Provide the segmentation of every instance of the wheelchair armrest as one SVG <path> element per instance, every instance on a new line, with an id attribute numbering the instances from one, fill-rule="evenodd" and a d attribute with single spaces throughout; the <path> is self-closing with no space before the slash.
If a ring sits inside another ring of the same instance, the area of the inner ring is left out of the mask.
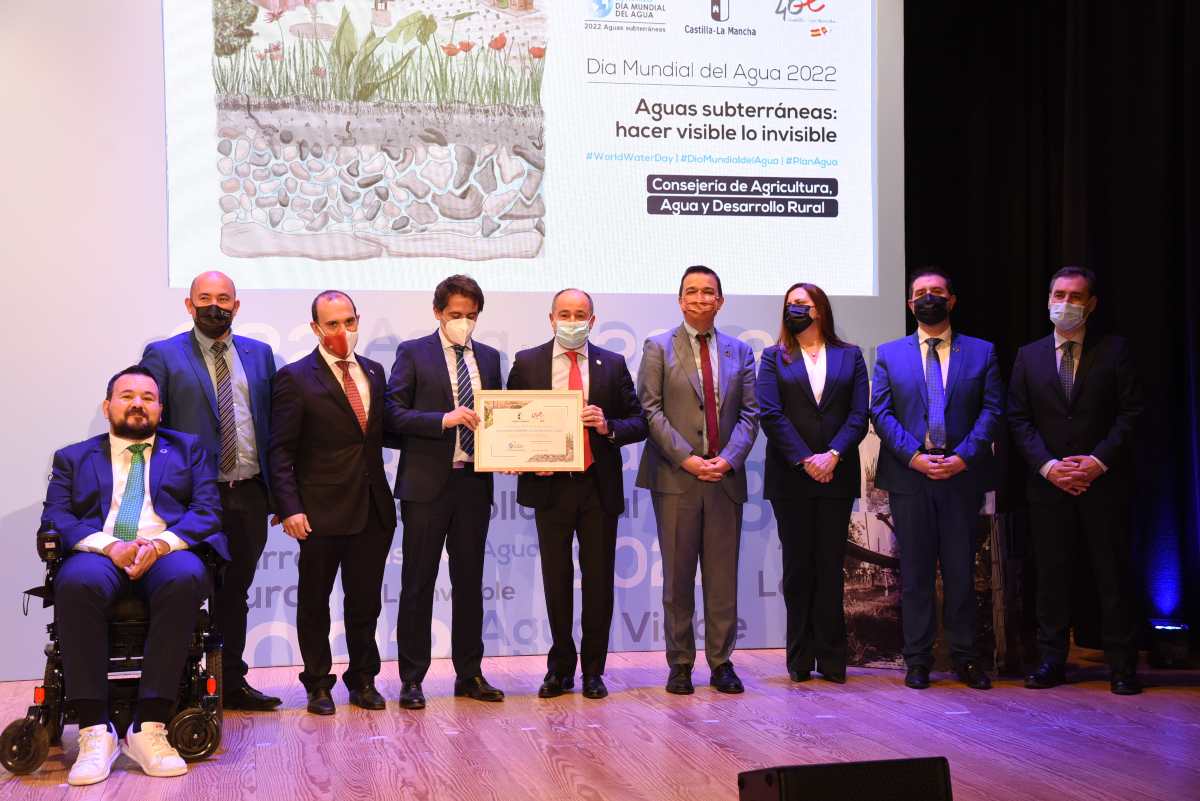
<path id="1" fill-rule="evenodd" d="M 49 566 L 56 565 L 63 560 L 61 536 L 53 527 L 43 531 L 39 531 L 37 535 L 37 552 L 40 559 Z"/>

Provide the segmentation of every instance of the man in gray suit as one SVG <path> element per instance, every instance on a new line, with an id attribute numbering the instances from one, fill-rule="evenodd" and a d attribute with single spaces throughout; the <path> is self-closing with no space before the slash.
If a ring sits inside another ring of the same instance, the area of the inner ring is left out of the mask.
<path id="1" fill-rule="evenodd" d="M 638 395 L 649 425 L 649 439 L 643 453 L 635 485 L 651 490 L 663 562 L 663 598 L 667 662 L 670 670 L 666 691 L 676 694 L 692 694 L 691 673 L 696 654 L 694 626 L 696 567 L 701 564 L 706 658 L 711 670 L 710 684 L 723 693 L 739 693 L 744 690 L 730 660 L 737 634 L 737 575 L 743 503 L 748 499 L 744 463 L 758 432 L 754 355 L 749 345 L 715 330 L 714 319 L 724 303 L 721 282 L 714 270 L 699 265 L 686 268 L 678 295 L 684 323 L 676 329 L 646 340 L 637 380 Z"/>

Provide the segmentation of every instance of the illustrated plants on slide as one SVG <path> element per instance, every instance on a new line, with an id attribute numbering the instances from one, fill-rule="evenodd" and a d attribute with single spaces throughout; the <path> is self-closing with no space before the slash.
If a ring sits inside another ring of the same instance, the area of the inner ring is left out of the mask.
<path id="1" fill-rule="evenodd" d="M 541 93 L 546 51 L 545 0 L 213 0 L 213 77 L 217 107 L 215 199 L 221 210 L 221 250 L 226 256 L 248 258 L 278 256 L 328 260 L 359 260 L 380 257 L 441 257 L 471 260 L 538 257 L 543 248 L 545 207 L 542 186 L 545 166 Z"/>

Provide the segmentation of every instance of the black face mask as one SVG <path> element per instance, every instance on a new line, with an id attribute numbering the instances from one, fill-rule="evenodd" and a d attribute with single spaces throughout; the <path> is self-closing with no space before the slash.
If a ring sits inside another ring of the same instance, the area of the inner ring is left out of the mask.
<path id="1" fill-rule="evenodd" d="M 195 326 L 206 336 L 215 339 L 222 337 L 230 329 L 233 317 L 233 311 L 225 309 L 215 304 L 199 306 L 194 306 L 195 312 Z"/>
<path id="2" fill-rule="evenodd" d="M 793 304 L 789 304 L 786 308 L 784 323 L 787 329 L 793 336 L 798 335 L 807 329 L 812 324 L 813 319 L 810 315 L 812 306 Z"/>
<path id="3" fill-rule="evenodd" d="M 939 295 L 925 294 L 913 302 L 913 313 L 918 321 L 927 325 L 938 325 L 947 319 L 949 312 L 947 298 Z"/>

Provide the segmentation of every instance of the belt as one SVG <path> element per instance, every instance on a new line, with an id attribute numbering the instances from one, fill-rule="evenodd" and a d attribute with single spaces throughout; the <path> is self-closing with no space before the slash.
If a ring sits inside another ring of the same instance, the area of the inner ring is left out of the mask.
<path id="1" fill-rule="evenodd" d="M 220 487 L 226 487 L 230 489 L 234 489 L 250 482 L 257 482 L 262 483 L 261 474 L 256 474 L 256 475 L 248 478 L 230 481 L 219 481 L 218 483 Z"/>

